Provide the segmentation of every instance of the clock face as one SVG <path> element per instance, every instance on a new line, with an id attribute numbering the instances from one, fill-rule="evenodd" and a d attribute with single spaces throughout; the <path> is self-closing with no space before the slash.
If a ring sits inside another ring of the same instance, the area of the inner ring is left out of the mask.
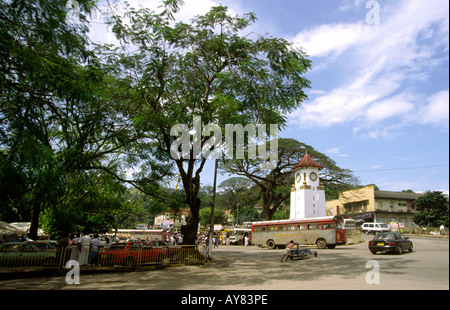
<path id="1" fill-rule="evenodd" d="M 310 174 L 310 178 L 312 181 L 316 181 L 318 177 L 316 173 L 315 172 L 311 172 Z"/>
<path id="2" fill-rule="evenodd" d="M 296 180 L 298 184 L 301 180 L 301 175 L 299 172 L 296 176 Z"/>

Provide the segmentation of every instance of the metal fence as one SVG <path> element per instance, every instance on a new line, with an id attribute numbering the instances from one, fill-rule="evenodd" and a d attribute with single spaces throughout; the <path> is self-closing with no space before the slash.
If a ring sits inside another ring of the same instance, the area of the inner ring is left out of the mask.
<path id="1" fill-rule="evenodd" d="M 70 245 L 66 247 L 58 247 L 56 243 L 46 242 L 17 242 L 0 244 L 0 269 L 5 268 L 38 267 L 63 269 L 69 261 L 76 261 L 80 267 L 86 266 L 99 268 L 106 267 L 137 267 L 155 265 L 186 264 L 204 264 L 207 260 L 206 249 L 204 245 L 182 245 L 151 247 L 149 246 L 142 246 L 136 243 L 120 244 L 116 244 L 96 247 L 88 246 Z"/>

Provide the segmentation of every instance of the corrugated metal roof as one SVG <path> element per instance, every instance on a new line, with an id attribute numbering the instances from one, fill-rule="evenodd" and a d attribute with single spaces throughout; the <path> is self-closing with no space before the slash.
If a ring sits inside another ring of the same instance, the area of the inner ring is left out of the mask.
<path id="1" fill-rule="evenodd" d="M 414 200 L 424 195 L 425 194 L 420 193 L 402 192 L 388 191 L 376 190 L 374 191 L 375 197 L 376 198 L 384 198 L 399 199 L 410 200 Z"/>

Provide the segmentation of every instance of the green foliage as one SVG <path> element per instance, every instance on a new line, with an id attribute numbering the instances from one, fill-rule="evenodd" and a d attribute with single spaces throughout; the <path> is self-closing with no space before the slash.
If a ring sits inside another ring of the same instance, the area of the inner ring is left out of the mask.
<path id="1" fill-rule="evenodd" d="M 205 207 L 200 210 L 200 224 L 202 225 L 209 226 L 211 222 L 211 207 Z M 221 210 L 215 209 L 214 212 L 214 223 L 217 224 L 223 224 L 223 225 L 227 224 L 225 214 Z"/>
<path id="2" fill-rule="evenodd" d="M 117 195 L 121 193 L 122 182 L 131 183 L 148 191 L 155 190 L 155 178 L 161 179 L 161 174 L 151 170 L 158 170 L 159 166 L 153 164 L 146 166 L 147 178 L 134 183 L 125 179 L 126 169 L 136 163 L 139 149 L 130 146 L 138 138 L 132 123 L 125 117 L 121 99 L 132 94 L 127 92 L 116 98 L 118 86 L 124 86 L 110 75 L 111 66 L 102 64 L 99 51 L 88 45 L 86 15 L 94 9 L 95 1 L 80 1 L 80 22 L 73 24 L 66 20 L 66 0 L 52 1 L 30 0 L 26 1 L 8 1 L 0 3 L 0 74 L 1 82 L 0 105 L 0 182 L 1 203 L 0 216 L 7 221 L 31 221 L 31 237 L 35 238 L 40 219 L 51 234 L 64 235 L 72 229 L 99 230 L 106 225 L 107 212 L 120 206 Z M 167 173 L 167 166 L 161 165 L 162 174 Z"/>
<path id="3" fill-rule="evenodd" d="M 414 215 L 414 222 L 421 226 L 425 226 L 438 227 L 443 224 L 445 226 L 449 226 L 449 202 L 448 198 L 442 192 L 438 191 L 426 191 L 425 194 L 414 201 L 415 206 L 417 207 L 418 213 Z"/>
<path id="4" fill-rule="evenodd" d="M 112 16 L 109 21 L 113 31 L 121 43 L 123 52 L 110 53 L 108 61 L 116 64 L 116 77 L 134 100 L 125 100 L 126 114 L 132 121 L 136 130 L 143 137 L 135 142 L 147 159 L 156 157 L 161 162 L 175 163 L 180 175 L 185 193 L 185 202 L 190 208 L 192 215 L 188 223 L 186 243 L 194 241 L 199 219 L 199 211 L 202 205 L 200 197 L 200 178 L 206 159 L 202 157 L 174 160 L 170 155 L 171 147 L 176 138 L 169 133 L 174 124 L 185 124 L 192 129 L 193 115 L 201 116 L 203 124 L 215 123 L 224 130 L 226 124 L 242 124 L 257 123 L 286 125 L 285 114 L 298 107 L 306 98 L 304 91 L 311 83 L 302 75 L 312 66 L 305 54 L 284 39 L 254 35 L 240 35 L 247 27 L 257 20 L 253 13 L 231 17 L 226 6 L 216 6 L 204 15 L 195 17 L 191 23 L 173 22 L 173 14 L 178 8 L 180 1 L 163 1 L 163 12 L 157 13 L 147 9 L 134 10 L 130 8 L 124 16 Z M 209 136 L 201 136 L 201 147 Z M 155 141 L 154 145 L 149 148 L 148 141 Z"/>
<path id="5" fill-rule="evenodd" d="M 60 155 L 65 146 L 61 145 L 60 132 L 70 121 L 67 117 L 71 112 L 68 107 L 77 103 L 92 99 L 95 95 L 88 91 L 86 85 L 93 82 L 84 73 L 89 70 L 79 67 L 83 63 L 90 63 L 93 54 L 87 50 L 86 27 L 82 24 L 76 29 L 65 21 L 66 10 L 64 1 L 31 1 L 8 1 L 0 3 L 0 76 L 1 80 L 0 107 L 0 149 L 2 153 L 2 184 L 6 184 L 7 198 L 2 200 L 7 210 L 17 208 L 16 216 L 18 220 L 31 220 L 32 236 L 37 230 L 38 220 L 41 209 L 54 205 L 58 202 L 64 180 L 64 168 Z M 93 7 L 93 1 L 82 1 L 81 8 L 88 13 Z M 8 179 L 7 172 L 12 172 L 18 183 L 13 186 Z"/>
<path id="6" fill-rule="evenodd" d="M 209 206 L 210 192 L 201 189 L 200 177 L 206 161 L 206 157 L 174 160 L 170 155 L 171 147 L 176 138 L 169 133 L 174 124 L 192 125 L 194 115 L 200 116 L 204 124 L 215 123 L 224 130 L 226 124 L 277 124 L 281 127 L 286 126 L 286 115 L 307 99 L 303 89 L 310 87 L 310 82 L 303 75 L 312 67 L 304 52 L 283 39 L 253 34 L 243 35 L 248 26 L 257 21 L 254 13 L 231 17 L 227 7 L 219 5 L 204 15 L 195 17 L 191 23 L 175 22 L 174 15 L 183 3 L 179 0 L 163 0 L 158 13 L 147 9 L 138 10 L 128 7 L 124 15 L 109 14 L 108 22 L 122 46 L 96 46 L 89 43 L 86 16 L 95 10 L 95 0 L 80 0 L 80 21 L 72 24 L 67 18 L 66 0 L 17 0 L 0 2 L 0 199 L 2 220 L 31 220 L 31 237 L 35 237 L 40 221 L 46 230 L 55 236 L 63 236 L 75 230 L 100 231 L 121 225 L 132 225 L 133 221 L 149 221 L 148 215 L 171 210 L 176 212 L 188 205 L 191 211 L 186 242 L 193 242 L 200 217 L 200 209 Z M 163 188 L 179 174 L 182 182 L 182 192 Z M 134 187 L 146 195 L 140 196 L 126 189 L 125 185 Z M 201 147 L 209 136 L 201 136 Z"/>

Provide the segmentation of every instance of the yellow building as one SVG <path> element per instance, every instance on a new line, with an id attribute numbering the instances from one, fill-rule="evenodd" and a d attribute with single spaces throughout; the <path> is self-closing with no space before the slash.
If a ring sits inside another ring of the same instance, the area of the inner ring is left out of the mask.
<path id="1" fill-rule="evenodd" d="M 399 192 L 375 190 L 374 185 L 370 185 L 352 190 L 339 193 L 339 198 L 335 200 L 327 201 L 326 204 L 327 215 L 341 215 L 345 218 L 351 218 L 366 222 L 376 222 L 390 224 L 388 223 L 395 222 L 406 227 L 411 227 L 413 223 L 413 215 L 417 212 L 414 205 L 414 200 L 423 195 L 423 194 L 408 192 Z"/>

